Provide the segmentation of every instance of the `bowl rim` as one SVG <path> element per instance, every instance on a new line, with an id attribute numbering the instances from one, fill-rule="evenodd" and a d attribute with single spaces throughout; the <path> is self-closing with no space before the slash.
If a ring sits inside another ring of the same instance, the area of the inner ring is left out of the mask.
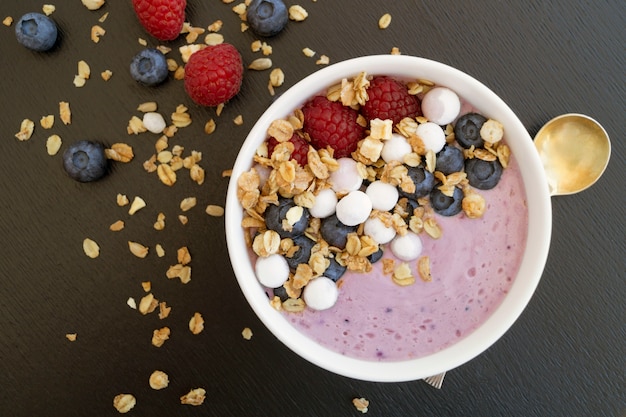
<path id="1" fill-rule="evenodd" d="M 234 164 L 227 192 L 225 219 L 227 246 L 232 266 L 242 292 L 255 313 L 267 328 L 287 347 L 308 361 L 324 369 L 346 377 L 375 382 L 400 382 L 420 379 L 456 368 L 479 355 L 500 339 L 519 317 L 531 298 L 541 277 L 547 259 L 551 236 L 552 219 L 550 194 L 542 165 L 529 133 L 508 105 L 490 89 L 471 76 L 446 64 L 424 58 L 405 55 L 369 55 L 338 62 L 312 73 L 295 84 L 274 101 L 260 117 L 247 135 Z M 320 345 L 295 329 L 281 313 L 271 307 L 265 291 L 256 279 L 252 264 L 241 259 L 241 250 L 246 247 L 241 226 L 243 212 L 237 198 L 237 178 L 251 167 L 252 155 L 266 137 L 267 128 L 273 120 L 285 117 L 312 95 L 342 79 L 355 76 L 362 71 L 375 75 L 386 75 L 405 79 L 418 78 L 432 80 L 435 84 L 449 87 L 460 96 L 466 98 L 480 112 L 501 122 L 506 128 L 507 135 L 522 138 L 508 143 L 513 155 L 524 160 L 524 168 L 521 172 L 526 193 L 529 223 L 526 247 L 518 273 L 508 294 L 487 320 L 460 341 L 439 351 L 420 358 L 394 362 L 376 362 L 345 356 Z M 492 104 L 487 109 L 481 108 L 470 97 L 477 97 Z"/>

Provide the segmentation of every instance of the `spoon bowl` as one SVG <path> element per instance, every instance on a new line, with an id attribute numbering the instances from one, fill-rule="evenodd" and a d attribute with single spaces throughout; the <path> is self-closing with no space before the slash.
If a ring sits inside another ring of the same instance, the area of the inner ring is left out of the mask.
<path id="1" fill-rule="evenodd" d="M 570 113 L 556 117 L 545 124 L 535 136 L 534 143 L 539 154 L 545 170 L 551 195 L 567 195 L 577 193 L 588 188 L 598 180 L 605 170 L 610 158 L 611 148 L 609 137 L 605 129 L 594 119 L 586 115 Z"/>

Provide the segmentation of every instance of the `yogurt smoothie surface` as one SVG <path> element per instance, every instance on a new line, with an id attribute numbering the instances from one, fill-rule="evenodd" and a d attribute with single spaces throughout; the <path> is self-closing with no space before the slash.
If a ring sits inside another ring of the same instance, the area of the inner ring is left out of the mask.
<path id="1" fill-rule="evenodd" d="M 518 164 L 513 156 L 496 189 L 481 192 L 487 203 L 486 213 L 481 219 L 469 219 L 462 213 L 452 217 L 436 216 L 443 233 L 439 240 L 424 236 L 422 254 L 430 256 L 432 281 L 424 282 L 418 278 L 413 286 L 399 286 L 393 282 L 389 274 L 383 274 L 381 261 L 374 264 L 371 273 L 348 272 L 341 277 L 339 299 L 331 309 L 319 311 L 308 309 L 295 313 L 284 312 L 285 317 L 301 332 L 325 347 L 350 357 L 375 361 L 399 361 L 417 358 L 433 353 L 453 344 L 469 334 L 484 322 L 502 302 L 516 277 L 526 244 L 528 220 L 525 194 Z M 383 258 L 394 258 L 388 248 Z M 413 275 L 417 276 L 416 265 L 412 262 Z"/>

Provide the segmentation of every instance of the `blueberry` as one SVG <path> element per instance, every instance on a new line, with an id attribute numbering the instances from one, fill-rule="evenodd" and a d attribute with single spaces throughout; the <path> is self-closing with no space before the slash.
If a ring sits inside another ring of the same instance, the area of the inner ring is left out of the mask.
<path id="1" fill-rule="evenodd" d="M 296 270 L 299 264 L 304 264 L 308 263 L 311 255 L 311 251 L 316 242 L 304 235 L 300 235 L 292 238 L 294 245 L 298 246 L 299 248 L 291 257 L 287 256 L 285 258 L 292 272 Z"/>
<path id="2" fill-rule="evenodd" d="M 415 185 L 415 191 L 412 193 L 408 193 L 399 188 L 399 194 L 410 199 L 416 200 L 429 194 L 434 186 L 435 182 L 433 174 L 427 170 L 421 165 L 414 167 L 408 167 L 408 175 Z"/>
<path id="3" fill-rule="evenodd" d="M 344 224 L 337 218 L 336 214 L 334 214 L 321 220 L 320 232 L 324 240 L 330 245 L 340 249 L 344 249 L 347 242 L 347 237 L 349 233 L 356 232 L 358 226 L 348 226 Z"/>
<path id="4" fill-rule="evenodd" d="M 377 262 L 381 259 L 382 259 L 384 252 L 382 248 L 383 247 L 379 247 L 378 251 L 368 256 L 367 258 L 369 261 L 369 262 L 373 264 Z"/>
<path id="5" fill-rule="evenodd" d="M 54 45 L 57 39 L 58 32 L 56 23 L 51 19 L 45 15 L 40 13 L 27 13 L 21 17 L 16 25 L 15 30 L 17 41 L 22 45 L 30 49 L 37 51 L 45 51 L 51 49 Z"/>
<path id="6" fill-rule="evenodd" d="M 464 195 L 463 191 L 459 188 L 455 187 L 452 197 L 446 195 L 440 190 L 438 188 L 434 188 L 430 196 L 430 203 L 435 212 L 444 216 L 453 216 L 459 213 L 462 208 L 462 202 Z"/>
<path id="7" fill-rule="evenodd" d="M 285 300 L 289 299 L 286 288 L 283 286 L 281 286 L 277 288 L 272 289 L 273 293 L 274 296 L 278 296 L 282 302 L 287 301 Z"/>
<path id="8" fill-rule="evenodd" d="M 259 36 L 270 37 L 279 33 L 286 25 L 288 21 L 288 12 L 287 8 L 282 0 L 253 0 L 247 8 L 246 16 L 247 22 L 252 30 Z"/>
<path id="9" fill-rule="evenodd" d="M 341 278 L 346 271 L 347 267 L 342 265 L 334 258 L 329 258 L 330 263 L 323 275 L 332 280 L 336 282 Z"/>
<path id="10" fill-rule="evenodd" d="M 307 208 L 298 207 L 302 210 L 301 218 L 296 223 L 292 225 L 291 230 L 285 230 L 283 227 L 283 223 L 287 218 L 288 211 L 297 206 L 292 199 L 284 198 L 279 198 L 279 202 L 278 205 L 269 205 L 265 213 L 266 226 L 270 229 L 275 231 L 283 238 L 292 238 L 303 234 L 309 223 L 310 215 Z"/>
<path id="11" fill-rule="evenodd" d="M 490 161 L 486 161 L 476 158 L 468 159 L 465 163 L 465 169 L 470 185 L 478 189 L 487 190 L 494 188 L 501 178 L 503 168 L 498 160 Z"/>
<path id="12" fill-rule="evenodd" d="M 487 119 L 483 116 L 477 113 L 467 113 L 458 119 L 455 125 L 454 130 L 456 141 L 464 148 L 470 148 L 472 145 L 477 148 L 483 147 L 484 141 L 480 135 L 480 129 Z"/>
<path id="13" fill-rule="evenodd" d="M 161 83 L 168 77 L 168 69 L 166 59 L 163 53 L 156 49 L 148 48 L 141 51 L 133 57 L 130 66 L 130 72 L 133 79 L 148 86 L 153 86 Z"/>
<path id="14" fill-rule="evenodd" d="M 456 172 L 462 171 L 464 167 L 464 157 L 463 152 L 459 148 L 449 145 L 445 145 L 443 149 L 437 154 L 436 163 L 436 169 L 446 175 Z"/>
<path id="15" fill-rule="evenodd" d="M 106 174 L 108 166 L 108 161 L 105 154 L 104 146 L 100 143 L 85 140 L 81 140 L 71 145 L 63 154 L 63 163 L 65 170 L 70 177 L 80 182 L 91 182 L 99 179 Z"/>

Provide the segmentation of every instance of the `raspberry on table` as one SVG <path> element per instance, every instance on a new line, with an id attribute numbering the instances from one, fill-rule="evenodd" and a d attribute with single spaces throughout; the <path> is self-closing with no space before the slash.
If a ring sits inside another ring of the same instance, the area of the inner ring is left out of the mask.
<path id="1" fill-rule="evenodd" d="M 163 41 L 176 39 L 181 32 L 185 18 L 186 0 L 133 0 L 133 6 L 136 14 L 140 22 L 146 31 L 156 38 Z"/>
<path id="2" fill-rule="evenodd" d="M 341 158 L 350 156 L 352 152 L 356 150 L 358 142 L 365 137 L 365 128 L 358 124 L 357 120 L 359 115 L 357 111 L 349 107 L 344 106 L 339 102 L 334 102 L 329 100 L 323 96 L 317 96 L 305 103 L 302 109 L 304 116 L 303 131 L 309 135 L 311 144 L 317 149 L 323 149 L 329 146 L 334 149 L 334 158 Z"/>
<path id="3" fill-rule="evenodd" d="M 199 105 L 210 106 L 216 106 L 229 100 L 237 94 L 241 87 L 243 72 L 243 65 L 241 56 L 233 45 L 226 43 L 207 47 L 192 54 L 185 68 L 184 87 L 191 99 Z"/>
<path id="4" fill-rule="evenodd" d="M 367 92 L 369 99 L 361 109 L 362 114 L 369 120 L 377 118 L 384 120 L 389 119 L 393 120 L 394 125 L 400 122 L 403 118 L 408 117 L 413 118 L 421 115 L 421 107 L 417 97 L 408 93 L 407 87 L 400 82 L 390 77 L 384 76 L 376 76 L 370 82 Z"/>

